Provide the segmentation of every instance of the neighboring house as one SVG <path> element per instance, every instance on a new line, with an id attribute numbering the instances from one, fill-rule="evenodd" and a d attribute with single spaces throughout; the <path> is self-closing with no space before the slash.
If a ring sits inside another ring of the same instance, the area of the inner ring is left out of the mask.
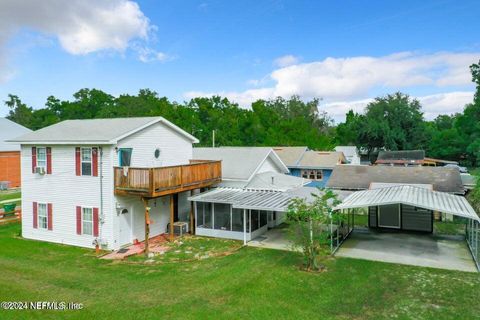
<path id="1" fill-rule="evenodd" d="M 20 158 L 20 144 L 6 142 L 9 140 L 21 135 L 31 132 L 33 131 L 5 118 L 0 118 L 0 188 L 11 187 L 20 187 L 21 183 Z"/>
<path id="2" fill-rule="evenodd" d="M 316 151 L 308 150 L 308 147 L 274 147 L 273 149 L 277 155 L 281 158 L 288 168 L 291 175 L 298 177 L 302 177 L 312 181 L 307 185 L 310 187 L 325 187 L 328 180 L 334 167 L 339 164 L 346 164 L 347 160 L 342 152 Z"/>
<path id="3" fill-rule="evenodd" d="M 378 183 L 402 185 L 406 184 L 413 185 L 432 185 L 432 190 L 443 192 L 463 195 L 465 192 L 460 175 L 459 171 L 453 168 L 439 167 L 413 167 L 369 166 L 340 165 L 335 167 L 331 176 L 327 184 L 327 188 L 346 190 L 366 190 L 371 188 L 372 183 Z"/>
<path id="4" fill-rule="evenodd" d="M 308 151 L 308 147 L 304 146 L 299 146 L 301 147 L 273 147 L 273 149 L 283 162 L 288 168 L 295 167 L 301 159 L 304 153 Z"/>
<path id="5" fill-rule="evenodd" d="M 302 177 L 311 181 L 307 186 L 314 187 L 325 187 L 329 180 L 334 167 L 338 165 L 345 164 L 346 160 L 342 152 L 337 152 L 309 151 L 306 151 L 295 167 L 291 167 L 290 171 L 292 175 Z"/>
<path id="6" fill-rule="evenodd" d="M 13 140 L 21 144 L 22 166 L 22 235 L 27 238 L 92 248 L 97 244 L 110 250 L 168 232 L 173 237 L 174 227 L 183 228 L 193 224 L 193 213 L 187 198 L 193 190 L 213 185 L 221 180 L 221 163 L 217 161 L 192 161 L 192 144 L 197 143 L 198 139 L 161 117 L 146 117 L 142 118 L 129 118 L 82 120 L 68 120 L 19 137 Z"/>
<path id="7" fill-rule="evenodd" d="M 425 150 L 404 150 L 402 151 L 379 151 L 379 153 L 375 165 L 405 166 L 455 166 L 460 169 L 462 167 L 458 167 L 458 162 L 454 161 L 445 160 L 425 157 Z"/>
<path id="8" fill-rule="evenodd" d="M 358 148 L 355 146 L 338 146 L 333 149 L 338 152 L 342 152 L 346 158 L 347 164 L 359 165 L 361 164 L 361 160 Z"/>
<path id="9" fill-rule="evenodd" d="M 381 150 L 383 151 L 379 151 L 377 159 L 375 163 L 377 165 L 403 166 L 421 166 L 424 164 L 425 152 L 422 150 L 415 150 L 393 151 L 385 151 Z"/>
<path id="10" fill-rule="evenodd" d="M 214 189 L 188 198 L 194 202 L 196 226 L 195 233 L 200 235 L 249 241 L 259 236 L 271 228 L 283 222 L 289 201 L 293 196 L 290 192 L 301 188 L 310 181 L 306 179 L 287 175 L 288 169 L 278 156 L 271 148 L 255 147 L 223 147 L 219 148 L 193 148 L 193 159 L 216 160 L 222 160 L 222 182 Z"/>

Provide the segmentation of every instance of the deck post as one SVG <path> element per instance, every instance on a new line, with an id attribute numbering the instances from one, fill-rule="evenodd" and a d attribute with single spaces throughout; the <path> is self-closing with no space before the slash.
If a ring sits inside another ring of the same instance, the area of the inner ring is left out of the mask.
<path id="1" fill-rule="evenodd" d="M 190 212 L 189 211 L 190 217 L 190 223 L 189 230 L 191 235 L 195 234 L 194 233 L 194 203 L 195 202 L 191 201 Z M 191 190 L 190 192 L 190 196 L 193 196 L 194 194 L 194 190 Z"/>
<path id="2" fill-rule="evenodd" d="M 246 209 L 244 209 L 243 212 L 243 227 L 244 231 L 243 229 L 244 235 L 243 235 L 244 240 L 244 244 L 245 246 L 247 242 L 246 227 Z"/>
<path id="3" fill-rule="evenodd" d="M 173 194 L 171 194 L 170 197 L 170 218 L 169 235 L 169 239 L 172 241 L 174 238 L 174 201 Z"/>
<path id="4" fill-rule="evenodd" d="M 145 239 L 144 243 L 145 245 L 144 252 L 146 257 L 148 257 L 149 251 L 149 239 L 150 227 L 149 229 L 150 221 L 149 214 L 150 208 L 148 205 L 148 199 L 142 197 L 142 200 L 144 204 L 145 210 Z"/>

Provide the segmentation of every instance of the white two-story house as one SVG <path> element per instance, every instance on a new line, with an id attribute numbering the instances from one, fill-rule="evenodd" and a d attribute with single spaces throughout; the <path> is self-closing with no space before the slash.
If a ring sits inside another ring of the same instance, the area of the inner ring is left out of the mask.
<path id="1" fill-rule="evenodd" d="M 77 120 L 67 120 L 11 140 L 21 144 L 22 198 L 22 235 L 26 238 L 86 247 L 98 246 L 104 249 L 114 250 L 131 243 L 166 233 L 174 234 L 174 224 L 184 221 L 184 225 L 193 224 L 193 213 L 191 204 L 187 199 L 195 189 L 210 187 L 221 180 L 221 161 L 192 160 L 192 144 L 199 142 L 196 138 L 162 117 Z"/>

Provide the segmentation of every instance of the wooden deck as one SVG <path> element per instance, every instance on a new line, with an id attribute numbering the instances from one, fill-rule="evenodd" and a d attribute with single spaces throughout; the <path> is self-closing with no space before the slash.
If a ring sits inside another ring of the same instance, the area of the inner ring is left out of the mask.
<path id="1" fill-rule="evenodd" d="M 210 186 L 221 181 L 221 161 L 208 161 L 192 160 L 189 164 L 185 165 L 149 168 L 136 168 L 130 167 L 127 169 L 120 167 L 114 167 L 114 182 L 115 194 L 120 195 L 137 195 L 148 198 L 157 197 L 176 193 Z"/>

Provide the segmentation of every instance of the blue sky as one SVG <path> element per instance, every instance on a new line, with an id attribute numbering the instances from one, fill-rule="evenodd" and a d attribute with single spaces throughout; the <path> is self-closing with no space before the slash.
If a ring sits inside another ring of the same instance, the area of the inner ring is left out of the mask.
<path id="1" fill-rule="evenodd" d="M 473 87 L 469 78 L 468 65 L 480 59 L 479 21 L 480 1 L 209 1 L 142 1 L 114 0 L 109 1 L 75 0 L 60 2 L 52 0 L 18 3 L 12 0 L 4 0 L 0 5 L 0 98 L 4 101 L 9 93 L 17 94 L 28 104 L 36 108 L 42 107 L 49 95 L 70 100 L 73 93 L 84 87 L 101 89 L 112 94 L 135 93 L 142 88 L 150 88 L 174 100 L 181 101 L 197 95 L 223 94 L 247 107 L 252 100 L 297 94 L 306 99 L 323 98 L 322 109 L 330 113 L 337 121 L 341 121 L 346 110 L 350 108 L 360 111 L 372 97 L 400 90 L 419 98 L 424 106 L 427 118 L 432 118 L 438 114 L 458 111 L 470 100 Z M 6 114 L 7 108 L 0 105 L 0 116 Z"/>

